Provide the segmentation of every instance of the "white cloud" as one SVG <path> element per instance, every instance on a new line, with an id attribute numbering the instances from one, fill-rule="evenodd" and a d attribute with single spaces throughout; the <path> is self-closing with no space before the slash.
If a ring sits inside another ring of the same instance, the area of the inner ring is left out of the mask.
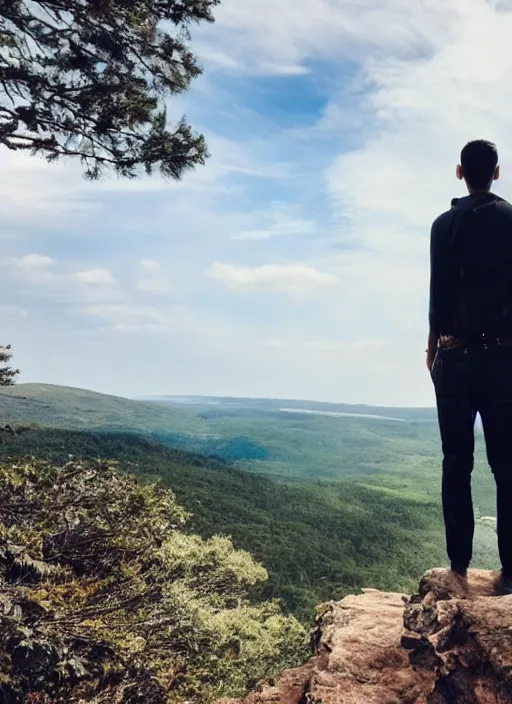
<path id="1" fill-rule="evenodd" d="M 262 72 L 268 75 L 293 76 L 301 76 L 310 74 L 311 72 L 307 67 L 296 64 L 284 64 L 274 63 L 270 61 L 262 62 L 260 69 Z"/>
<path id="2" fill-rule="evenodd" d="M 278 340 L 264 340 L 261 344 L 263 348 L 272 349 L 283 349 L 285 345 L 284 345 L 282 341 Z"/>
<path id="3" fill-rule="evenodd" d="M 173 287 L 169 278 L 163 273 L 161 265 L 156 261 L 149 259 L 143 259 L 140 263 L 141 274 L 137 282 L 137 289 L 142 292 L 159 295 L 165 295 L 171 292 Z"/>
<path id="4" fill-rule="evenodd" d="M 278 203 L 271 214 L 271 223 L 266 229 L 256 229 L 244 230 L 232 236 L 232 240 L 249 240 L 258 241 L 271 239 L 277 237 L 304 235 L 311 234 L 316 230 L 315 223 L 311 220 L 302 219 L 295 216 L 292 208 L 279 204 Z"/>
<path id="5" fill-rule="evenodd" d="M 162 322 L 166 320 L 166 316 L 161 313 L 155 308 L 135 305 L 112 304 L 95 304 L 83 309 L 83 313 L 103 318 L 108 321 L 117 322 L 120 318 L 132 320 L 136 319 L 141 320 L 147 320 L 155 322 Z"/>
<path id="6" fill-rule="evenodd" d="M 369 56 L 362 66 L 368 92 L 355 109 L 373 117 L 372 130 L 358 150 L 338 156 L 328 176 L 328 182 L 334 202 L 356 220 L 363 216 L 363 224 L 380 219 L 402 232 L 408 228 L 428 229 L 428 225 L 441 208 L 448 207 L 451 192 L 458 189 L 454 178 L 456 162 L 463 144 L 470 139 L 485 137 L 498 141 L 504 159 L 509 160 L 512 155 L 509 137 L 509 116 L 512 105 L 512 92 L 508 86 L 508 77 L 512 68 L 512 53 L 503 51 L 512 31 L 512 14 L 498 13 L 491 3 L 480 0 L 448 1 L 429 3 L 439 26 L 445 25 L 444 41 L 436 46 L 434 51 L 422 54 L 412 61 L 392 47 L 387 56 Z"/>
<path id="7" fill-rule="evenodd" d="M 11 291 L 16 291 L 16 286 L 21 283 L 39 288 L 41 286 L 52 286 L 59 278 L 54 271 L 56 261 L 48 256 L 36 253 L 31 253 L 26 255 L 7 257 L 0 261 L 0 265 L 4 270 L 3 278 L 5 282 L 11 281 Z"/>
<path id="8" fill-rule="evenodd" d="M 116 279 L 110 270 L 99 268 L 81 271 L 74 274 L 74 277 L 78 280 L 86 284 L 96 285 L 97 284 L 112 284 L 116 283 Z"/>
<path id="9" fill-rule="evenodd" d="M 145 331 L 158 332 L 163 332 L 168 329 L 169 321 L 169 315 L 164 312 L 149 306 L 117 304 L 104 304 L 101 303 L 83 307 L 80 312 L 84 315 L 104 320 L 110 324 L 110 329 L 119 332 L 141 332 Z"/>
<path id="10" fill-rule="evenodd" d="M 66 222 L 71 216 L 75 221 L 92 213 L 99 207 L 95 200 L 98 189 L 81 177 L 80 165 L 76 162 L 61 162 L 49 164 L 42 158 L 21 152 L 12 152 L 2 147 L 2 157 L 0 165 L 0 187 L 2 194 L 0 201 L 0 216 L 17 224 L 22 223 L 35 225 L 40 229 Z"/>
<path id="11" fill-rule="evenodd" d="M 8 292 L 11 299 L 18 304 L 23 300 L 23 308 L 28 314 L 31 308 L 42 310 L 56 305 L 60 308 L 56 322 L 63 322 L 60 317 L 69 305 L 92 303 L 107 300 L 112 303 L 120 299 L 125 300 L 131 294 L 117 285 L 117 281 L 110 270 L 101 268 L 88 269 L 70 273 L 71 264 L 61 259 L 55 260 L 48 256 L 36 254 L 14 257 L 8 257 L 0 262 L 3 269 L 0 281 Z"/>
<path id="12" fill-rule="evenodd" d="M 351 110 L 361 118 L 358 148 L 338 155 L 325 176 L 335 217 L 348 221 L 351 238 L 358 248 L 341 252 L 331 266 L 351 292 L 352 304 L 357 311 L 359 323 L 344 309 L 344 322 L 365 336 L 386 325 L 398 348 L 407 339 L 419 350 L 424 349 L 427 323 L 430 224 L 438 214 L 449 207 L 451 196 L 463 195 L 462 186 L 455 179 L 455 167 L 463 144 L 470 139 L 483 137 L 498 141 L 503 165 L 512 162 L 508 119 L 512 106 L 512 94 L 507 77 L 512 69 L 512 54 L 503 51 L 512 30 L 512 14 L 499 14 L 493 4 L 479 0 L 460 1 L 429 2 L 432 14 L 430 27 L 425 27 L 431 40 L 429 51 L 422 51 L 417 37 L 414 61 L 391 42 L 386 54 L 371 52 L 363 59 L 360 72 L 365 88 Z M 497 183 L 498 193 L 512 187 L 511 174 L 505 167 L 503 184 Z M 409 9 L 420 19 L 421 10 L 412 2 Z M 387 8 L 397 7 L 395 0 L 387 0 Z M 336 113 L 334 99 L 329 113 Z"/>
<path id="13" fill-rule="evenodd" d="M 8 259 L 8 263 L 12 264 L 19 269 L 26 272 L 43 271 L 54 265 L 54 260 L 50 257 L 35 253 L 29 254 L 20 257 L 12 257 Z"/>
<path id="14" fill-rule="evenodd" d="M 208 322 L 191 309 L 179 304 L 164 305 L 160 306 L 144 305 L 134 302 L 129 304 L 115 303 L 97 303 L 84 306 L 77 311 L 80 315 L 101 320 L 107 323 L 106 329 L 116 332 L 129 333 L 142 333 L 147 332 L 160 333 L 171 337 L 189 340 L 194 336 L 203 336 L 212 339 L 214 329 L 219 333 L 219 326 L 214 325 L 210 327 Z"/>
<path id="15" fill-rule="evenodd" d="M 143 259 L 140 264 L 141 270 L 144 274 L 151 275 L 158 275 L 161 271 L 161 267 L 159 263 L 153 260 L 149 259 Z"/>
<path id="16" fill-rule="evenodd" d="M 235 291 L 262 292 L 276 292 L 295 296 L 308 294 L 316 290 L 337 286 L 338 280 L 334 274 L 319 271 L 313 267 L 302 264 L 287 265 L 271 264 L 258 267 L 238 267 L 230 264 L 215 262 L 206 273 L 208 277 L 224 285 L 228 290 Z"/>
<path id="17" fill-rule="evenodd" d="M 231 61 L 233 70 L 256 74 L 260 73 L 289 75 L 298 74 L 307 70 L 306 61 L 317 58 L 330 59 L 347 58 L 358 61 L 369 53 L 387 53 L 391 50 L 409 57 L 419 51 L 426 53 L 441 45 L 451 31 L 454 19 L 458 18 L 466 6 L 475 5 L 477 0 L 433 0 L 413 4 L 407 0 L 388 0 L 378 3 L 373 0 L 243 0 L 225 0 L 216 12 L 217 22 L 212 28 L 203 28 L 200 34 L 204 51 L 215 61 L 214 47 L 221 42 L 224 48 L 218 63 L 228 70 Z M 211 47 L 208 54 L 207 43 Z"/>

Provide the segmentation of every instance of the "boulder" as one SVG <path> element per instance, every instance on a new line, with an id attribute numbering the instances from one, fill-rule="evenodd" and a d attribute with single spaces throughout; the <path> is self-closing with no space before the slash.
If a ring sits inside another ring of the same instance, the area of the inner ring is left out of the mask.
<path id="1" fill-rule="evenodd" d="M 433 569 L 422 578 L 417 593 L 408 598 L 404 595 L 370 590 L 321 607 L 312 639 L 314 655 L 306 665 L 283 673 L 280 677 L 262 682 L 256 690 L 243 700 L 224 700 L 223 704 L 499 704 L 512 703 L 512 596 L 498 596 L 498 573 L 472 569 L 465 580 L 444 569 Z"/>

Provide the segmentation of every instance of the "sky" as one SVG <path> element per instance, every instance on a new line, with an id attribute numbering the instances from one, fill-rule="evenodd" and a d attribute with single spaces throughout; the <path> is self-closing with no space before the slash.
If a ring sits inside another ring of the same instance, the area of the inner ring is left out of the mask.
<path id="1" fill-rule="evenodd" d="M 124 181 L 112 176 L 93 183 L 83 180 L 78 163 L 49 164 L 32 156 L 0 150 L 0 296 L 1 344 L 12 343 L 22 381 L 60 384 L 131 397 L 168 394 L 195 394 L 308 399 L 354 403 L 420 406 L 435 403 L 424 355 L 428 326 L 429 231 L 432 220 L 465 191 L 454 175 L 461 147 L 470 139 L 485 138 L 498 142 L 503 175 L 495 190 L 506 198 L 512 188 L 511 73 L 512 0 L 225 0 L 216 12 L 216 24 L 193 29 L 192 45 L 205 70 L 189 92 L 169 104 L 173 120 L 185 114 L 195 129 L 205 134 L 212 157 L 177 184 L 158 177 Z"/>

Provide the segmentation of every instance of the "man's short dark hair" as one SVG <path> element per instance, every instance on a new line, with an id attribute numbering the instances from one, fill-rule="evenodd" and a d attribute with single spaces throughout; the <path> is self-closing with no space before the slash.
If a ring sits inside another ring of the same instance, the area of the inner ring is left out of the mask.
<path id="1" fill-rule="evenodd" d="M 475 190 L 484 190 L 489 188 L 493 180 L 498 161 L 498 154 L 496 145 L 490 141 L 482 140 L 476 140 L 468 143 L 463 149 L 461 155 L 461 162 L 462 172 L 465 179 L 470 187 Z"/>

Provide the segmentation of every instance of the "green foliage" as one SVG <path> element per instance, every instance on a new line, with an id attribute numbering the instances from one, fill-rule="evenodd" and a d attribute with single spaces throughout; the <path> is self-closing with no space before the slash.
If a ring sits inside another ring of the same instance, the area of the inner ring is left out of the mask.
<path id="1" fill-rule="evenodd" d="M 183 118 L 171 130 L 167 129 L 165 98 L 185 91 L 201 70 L 188 45 L 190 23 L 213 21 L 212 10 L 220 0 L 34 0 L 11 0 L 0 5 L 0 143 L 13 150 L 22 149 L 45 155 L 51 161 L 64 157 L 78 157 L 84 164 L 86 177 L 97 178 L 104 167 L 112 167 L 119 175 L 133 177 L 141 165 L 149 174 L 157 167 L 166 177 L 179 178 L 185 170 L 204 162 L 208 152 L 203 137 L 194 133 Z"/>
<path id="2" fill-rule="evenodd" d="M 0 387 L 11 386 L 15 383 L 15 379 L 20 374 L 19 370 L 14 369 L 7 365 L 13 357 L 10 344 L 6 346 L 0 346 Z"/>
<path id="3" fill-rule="evenodd" d="M 8 438 L 0 453 L 44 455 L 57 462 L 65 462 L 69 456 L 119 458 L 122 469 L 151 479 L 160 478 L 176 492 L 179 502 L 193 514 L 189 527 L 206 538 L 215 534 L 230 535 L 237 547 L 250 551 L 268 570 L 270 579 L 259 588 L 262 598 L 281 598 L 287 609 L 310 624 L 316 604 L 370 586 L 409 592 L 424 570 L 446 562 L 440 500 L 440 444 L 434 409 L 383 409 L 384 414 L 412 419 L 404 423 L 366 418 L 312 416 L 278 412 L 283 401 L 228 401 L 223 406 L 204 403 L 179 407 L 166 404 L 136 402 L 74 389 L 41 385 L 20 385 L 0 391 L 0 424 L 10 418 L 18 424 L 37 422 L 56 427 Z M 495 514 L 495 483 L 486 463 L 481 438 L 477 438 L 474 496 L 478 512 L 483 516 Z M 498 564 L 495 533 L 478 528 L 475 545 L 475 567 L 497 568 Z M 224 455 L 231 465 L 199 454 Z M 267 457 L 256 460 L 252 455 L 262 447 Z M 365 414 L 375 410 L 362 406 L 354 410 Z M 352 407 L 334 406 L 335 411 L 350 412 Z M 302 403 L 286 401 L 286 406 L 306 406 Z M 147 434 L 145 438 L 125 432 L 121 430 Z M 82 433 L 57 428 L 89 430 Z M 152 442 L 151 435 L 167 445 Z"/>
<path id="4" fill-rule="evenodd" d="M 19 425 L 39 424 L 76 430 L 87 429 L 106 429 L 116 431 L 131 430 L 139 432 L 150 432 L 172 428 L 180 432 L 185 432 L 194 426 L 195 419 L 192 413 L 151 403 L 136 402 L 130 400 L 79 389 L 41 384 L 20 384 L 13 387 L 0 389 L 0 425 L 7 422 Z"/>
<path id="5" fill-rule="evenodd" d="M 237 469 L 219 461 L 170 449 L 151 440 L 128 434 L 80 432 L 40 429 L 12 439 L 0 449 L 0 456 L 34 454 L 47 457 L 55 462 L 65 462 L 70 453 L 78 457 L 97 457 L 118 458 L 120 468 L 150 480 L 158 478 L 175 492 L 180 504 L 193 514 L 189 523 L 190 529 L 206 538 L 218 534 L 231 536 L 236 547 L 248 551 L 268 568 L 269 579 L 257 587 L 259 597 L 266 599 L 280 598 L 287 609 L 306 623 L 311 623 L 318 603 L 368 587 L 409 591 L 423 572 L 434 564 L 442 563 L 444 556 L 441 512 L 437 502 L 403 497 L 398 493 L 362 486 L 352 481 L 298 485 L 289 485 Z"/>
<path id="6" fill-rule="evenodd" d="M 408 499 L 428 501 L 440 499 L 441 446 L 435 409 L 383 409 L 334 405 L 334 411 L 370 414 L 380 412 L 385 416 L 399 416 L 404 422 L 360 416 L 342 416 L 338 417 L 278 412 L 279 406 L 326 409 L 329 405 L 310 402 L 227 400 L 226 405 L 212 406 L 204 402 L 180 406 L 161 403 L 162 407 L 188 414 L 189 424 L 184 433 L 182 425 L 176 426 L 178 432 L 158 431 L 156 436 L 167 445 L 222 458 L 241 468 L 288 482 L 314 483 L 320 480 L 329 483 L 350 478 L 376 488 L 387 488 Z M 477 433 L 475 471 L 473 476 L 474 496 L 478 508 L 485 515 L 495 515 L 495 483 L 487 464 L 482 434 Z M 267 457 L 256 459 L 244 452 L 244 437 L 266 450 Z M 228 455 L 225 451 L 228 439 L 231 443 Z M 209 419 L 198 427 L 198 419 Z"/>
<path id="7" fill-rule="evenodd" d="M 0 682 L 3 699 L 20 704 L 37 701 L 53 704 L 89 702 L 93 704 L 162 704 L 180 701 L 205 702 L 221 696 L 241 694 L 266 674 L 297 663 L 306 656 L 304 630 L 294 618 L 283 616 L 276 603 L 256 604 L 251 596 L 255 586 L 266 578 L 266 572 L 247 553 L 237 552 L 227 538 L 214 537 L 206 541 L 182 531 L 187 514 L 176 502 L 173 493 L 159 486 L 143 484 L 106 462 L 69 462 L 61 468 L 40 460 L 0 463 L 0 637 L 4 643 L 0 657 Z"/>

